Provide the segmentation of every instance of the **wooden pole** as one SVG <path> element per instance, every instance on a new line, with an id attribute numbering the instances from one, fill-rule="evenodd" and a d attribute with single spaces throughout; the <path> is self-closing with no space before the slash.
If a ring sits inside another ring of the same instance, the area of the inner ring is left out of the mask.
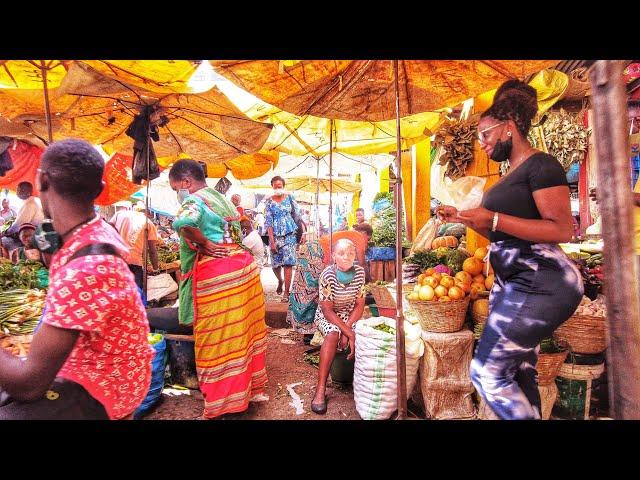
<path id="1" fill-rule="evenodd" d="M 397 139 L 396 162 L 396 180 L 394 186 L 394 200 L 396 207 L 396 340 L 397 362 L 397 394 L 398 410 L 397 419 L 406 419 L 407 410 L 406 374 L 405 341 L 403 309 L 402 268 L 402 227 L 403 223 L 402 198 L 402 166 L 401 143 L 400 114 L 400 105 L 398 71 L 398 60 L 393 60 L 394 81 L 396 100 L 396 131 Z"/>
<path id="2" fill-rule="evenodd" d="M 607 351 L 609 387 L 611 401 L 611 417 L 618 419 L 640 419 L 640 310 L 637 285 L 638 269 L 633 252 L 633 197 L 630 189 L 626 100 L 626 92 L 622 77 L 624 61 L 595 61 L 589 75 L 592 89 L 594 141 L 598 160 L 598 196 L 601 209 L 605 265 L 605 288 L 609 345 Z"/>
<path id="3" fill-rule="evenodd" d="M 44 102 L 46 122 L 47 127 L 48 141 L 51 144 L 53 140 L 52 133 L 52 122 L 50 108 L 48 89 L 48 78 L 47 80 L 48 66 L 43 59 L 41 62 L 41 69 L 43 81 L 44 97 Z"/>
<path id="4" fill-rule="evenodd" d="M 332 163 L 333 141 L 333 126 L 334 122 L 332 119 L 330 122 L 330 138 L 329 161 L 329 195 L 329 232 L 330 238 L 329 240 L 330 256 L 332 262 L 333 246 L 333 222 L 332 193 L 333 195 L 332 186 Z"/>

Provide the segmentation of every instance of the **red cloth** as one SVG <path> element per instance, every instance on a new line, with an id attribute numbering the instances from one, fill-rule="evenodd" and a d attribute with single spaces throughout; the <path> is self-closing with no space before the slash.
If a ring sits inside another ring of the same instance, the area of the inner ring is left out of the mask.
<path id="1" fill-rule="evenodd" d="M 29 143 L 18 140 L 15 145 L 9 146 L 8 150 L 15 168 L 8 171 L 5 176 L 0 177 L 0 188 L 6 188 L 15 191 L 17 186 L 20 182 L 27 181 L 33 185 L 34 189 L 34 195 L 38 196 L 38 193 L 35 180 L 36 172 L 40 165 L 40 158 L 43 152 L 42 149 Z"/>
<path id="2" fill-rule="evenodd" d="M 244 216 L 244 211 L 243 207 L 239 206 L 236 207 L 236 208 L 240 215 L 240 217 Z"/>
<path id="3" fill-rule="evenodd" d="M 46 299 L 46 313 L 44 322 L 55 327 L 80 331 L 78 341 L 57 376 L 73 381 L 81 385 L 104 406 L 111 419 L 119 419 L 133 412 L 147 395 L 151 378 L 151 361 L 155 351 L 148 343 L 149 326 L 133 275 L 123 259 L 110 255 L 94 255 L 79 257 L 65 265 L 69 258 L 82 247 L 95 243 L 107 243 L 115 246 L 125 257 L 129 252 L 116 231 L 102 220 L 96 219 L 77 230 L 53 257 L 50 272 L 50 286 Z"/>

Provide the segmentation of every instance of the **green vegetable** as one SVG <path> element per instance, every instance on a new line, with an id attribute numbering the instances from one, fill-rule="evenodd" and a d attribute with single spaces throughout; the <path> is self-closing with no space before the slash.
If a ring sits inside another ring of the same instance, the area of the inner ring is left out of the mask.
<path id="1" fill-rule="evenodd" d="M 462 266 L 464 261 L 468 258 L 467 254 L 461 250 L 457 249 L 450 249 L 445 258 L 445 262 L 448 267 L 453 271 L 452 275 L 454 275 L 462 270 Z"/>
<path id="2" fill-rule="evenodd" d="M 383 323 L 372 327 L 377 330 L 383 331 L 390 334 L 395 335 L 395 328 L 392 327 L 386 324 Z"/>
<path id="3" fill-rule="evenodd" d="M 304 353 L 303 357 L 303 361 L 311 365 L 316 368 L 318 368 L 320 361 L 320 356 L 319 352 L 315 353 Z"/>
<path id="4" fill-rule="evenodd" d="M 45 268 L 39 261 L 27 260 L 14 265 L 10 263 L 0 263 L 0 291 L 20 289 L 27 289 L 38 288 L 44 285 L 44 274 L 40 272 Z"/>
<path id="5" fill-rule="evenodd" d="M 560 343 L 553 337 L 548 337 L 550 338 L 543 339 L 540 344 L 540 353 L 545 353 L 550 354 L 555 353 L 559 353 L 568 350 L 566 346 Z"/>
<path id="6" fill-rule="evenodd" d="M 416 250 L 414 254 L 404 260 L 407 263 L 419 265 L 422 271 L 434 267 L 440 263 L 438 256 L 435 251 L 429 250 Z"/>

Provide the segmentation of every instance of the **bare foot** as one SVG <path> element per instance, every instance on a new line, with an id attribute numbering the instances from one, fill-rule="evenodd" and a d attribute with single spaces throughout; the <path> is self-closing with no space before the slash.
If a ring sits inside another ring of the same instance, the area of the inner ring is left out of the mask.
<path id="1" fill-rule="evenodd" d="M 278 294 L 282 294 L 283 290 L 283 286 L 284 282 L 283 281 L 279 281 L 278 284 L 278 288 L 277 286 L 276 293 Z"/>

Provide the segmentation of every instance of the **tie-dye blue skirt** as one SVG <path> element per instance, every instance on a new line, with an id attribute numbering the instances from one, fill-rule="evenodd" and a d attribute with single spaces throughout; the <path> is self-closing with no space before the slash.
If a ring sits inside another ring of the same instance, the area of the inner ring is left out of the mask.
<path id="1" fill-rule="evenodd" d="M 490 261 L 495 273 L 495 280 L 490 296 L 490 313 L 471 365 L 471 377 L 475 387 L 497 416 L 503 419 L 539 419 L 541 409 L 535 369 L 540 341 L 551 336 L 554 331 L 574 313 L 583 296 L 583 283 L 578 269 L 556 244 L 532 244 L 517 240 L 506 240 L 492 243 L 490 249 Z"/>

